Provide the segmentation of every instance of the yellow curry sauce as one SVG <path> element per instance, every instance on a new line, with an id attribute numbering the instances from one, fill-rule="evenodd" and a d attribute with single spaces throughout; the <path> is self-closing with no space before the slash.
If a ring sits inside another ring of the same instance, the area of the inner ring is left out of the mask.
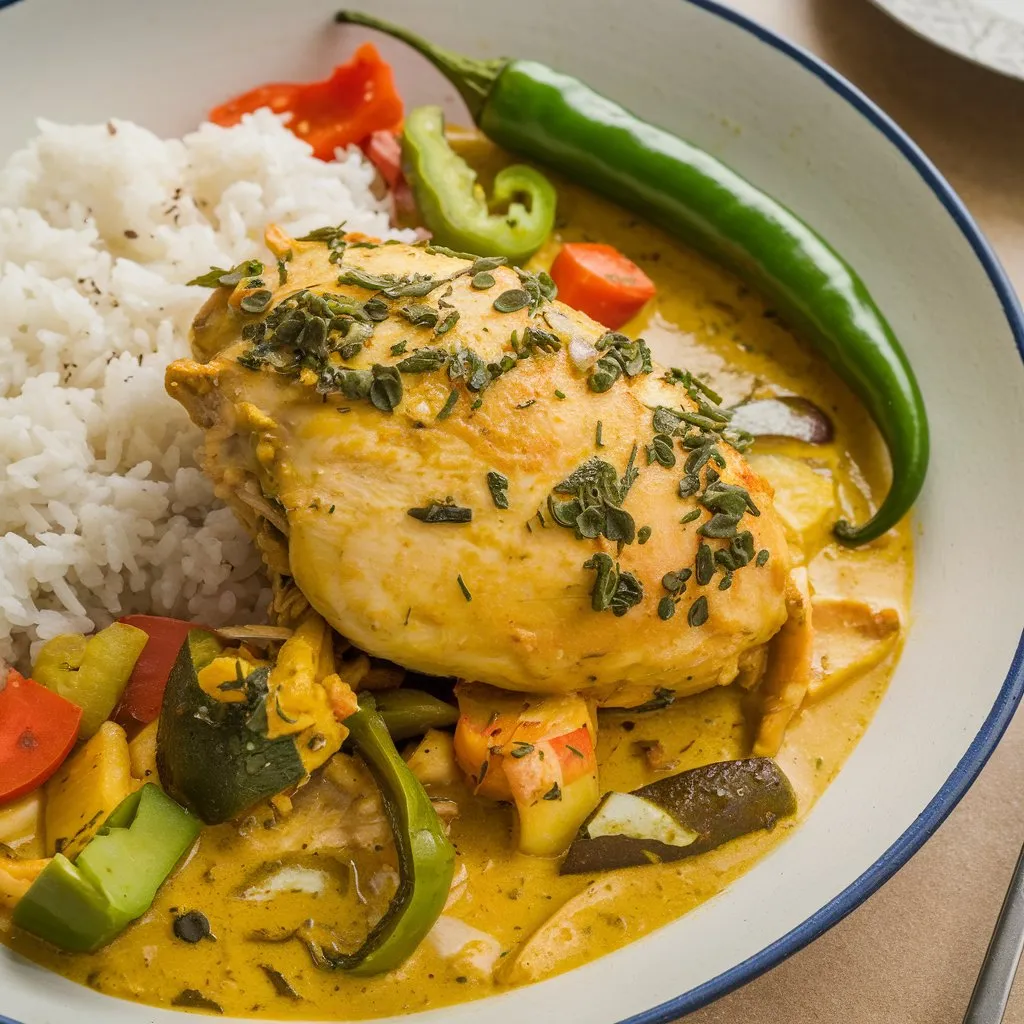
<path id="1" fill-rule="evenodd" d="M 161 890 L 150 912 L 106 948 L 93 955 L 62 954 L 12 929 L 0 910 L 0 940 L 31 959 L 103 993 L 160 1005 L 182 1004 L 182 992 L 195 992 L 230 1014 L 281 1018 L 350 1019 L 410 1012 L 488 995 L 504 985 L 525 983 L 568 969 L 611 951 L 673 920 L 726 886 L 798 825 L 853 750 L 883 695 L 900 647 L 895 639 L 880 660 L 801 712 L 790 726 L 777 761 L 793 783 L 799 801 L 798 817 L 688 861 L 591 875 L 559 877 L 558 862 L 515 853 L 511 809 L 475 798 L 460 784 L 431 791 L 458 804 L 450 835 L 459 853 L 454 886 L 443 919 L 413 957 L 391 975 L 360 979 L 315 967 L 304 944 L 282 938 L 307 917 L 338 923 L 356 946 L 371 913 L 383 910 L 396 884 L 387 829 L 373 796 L 342 801 L 318 779 L 295 797 L 294 822 L 266 808 L 243 822 L 205 829 L 191 858 Z M 561 185 L 559 236 L 533 260 L 538 268 L 550 262 L 559 241 L 608 241 L 638 263 L 657 285 L 659 295 L 625 331 L 646 338 L 659 362 L 706 375 L 728 406 L 750 396 L 801 394 L 828 412 L 835 422 L 835 443 L 813 447 L 793 442 L 758 442 L 752 462 L 785 495 L 764 456 L 799 458 L 835 487 L 835 508 L 808 535 L 807 565 L 815 595 L 857 599 L 877 609 L 894 609 L 907 629 L 913 551 L 907 523 L 873 545 L 851 551 L 831 542 L 827 528 L 840 512 L 858 523 L 881 497 L 888 480 L 884 447 L 865 412 L 818 356 L 795 340 L 765 304 L 730 275 L 611 205 L 569 185 Z M 675 772 L 750 754 L 750 696 L 736 684 L 699 693 L 659 712 L 607 711 L 599 715 L 598 755 L 602 789 L 628 790 Z M 267 860 L 319 881 L 320 893 L 264 891 L 268 871 L 254 868 Z M 216 938 L 189 945 L 172 937 L 174 914 L 192 908 L 207 914 Z M 298 824 L 315 819 L 331 854 L 303 848 Z M 339 755 L 336 770 L 372 787 L 359 765 Z M 472 156 L 487 164 L 492 156 L 471 143 Z M 337 854 L 353 836 L 358 850 Z"/>

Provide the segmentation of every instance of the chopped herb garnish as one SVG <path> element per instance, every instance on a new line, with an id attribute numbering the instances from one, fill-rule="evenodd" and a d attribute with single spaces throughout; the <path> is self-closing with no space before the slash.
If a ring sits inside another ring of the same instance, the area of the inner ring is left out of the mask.
<path id="1" fill-rule="evenodd" d="M 428 506 L 411 508 L 407 511 L 408 515 L 422 522 L 430 524 L 452 523 L 459 524 L 472 522 L 472 509 L 457 505 L 451 498 L 444 501 L 432 501 Z"/>
<path id="2" fill-rule="evenodd" d="M 695 565 L 696 571 L 696 580 L 699 585 L 703 586 L 709 583 L 714 574 L 714 557 L 710 546 L 705 543 L 701 543 L 697 552 Z"/>
<path id="3" fill-rule="evenodd" d="M 496 282 L 495 276 L 488 272 L 480 272 L 473 275 L 471 279 L 471 284 L 474 289 L 482 290 L 486 290 L 494 286 Z"/>
<path id="4" fill-rule="evenodd" d="M 448 354 L 445 350 L 436 348 L 421 348 L 415 350 L 395 365 L 395 369 L 402 373 L 422 373 L 435 371 L 444 367 L 448 360 Z"/>
<path id="5" fill-rule="evenodd" d="M 390 353 L 393 356 L 401 355 L 405 354 L 408 342 L 407 340 L 403 340 L 391 346 Z"/>
<path id="6" fill-rule="evenodd" d="M 534 751 L 534 745 L 530 743 L 522 741 L 513 741 L 511 755 L 514 759 L 521 759 Z"/>
<path id="7" fill-rule="evenodd" d="M 467 273 L 474 276 L 480 273 L 490 272 L 507 263 L 507 258 L 501 256 L 477 257 Z"/>
<path id="8" fill-rule="evenodd" d="M 664 589 L 675 595 L 681 594 L 685 589 L 686 584 L 691 577 L 693 573 L 689 567 L 681 570 L 668 572 L 663 577 L 661 582 Z"/>
<path id="9" fill-rule="evenodd" d="M 486 476 L 487 484 L 491 494 L 495 506 L 500 509 L 509 509 L 508 493 L 509 481 L 504 475 L 496 471 L 489 471 Z"/>
<path id="10" fill-rule="evenodd" d="M 565 747 L 572 755 L 580 759 L 584 759 L 584 754 L 578 749 L 570 744 L 566 744 Z"/>
<path id="11" fill-rule="evenodd" d="M 638 712 L 648 712 L 661 710 L 672 705 L 675 701 L 676 695 L 674 690 L 662 687 L 655 687 L 652 698 L 631 710 Z"/>
<path id="12" fill-rule="evenodd" d="M 459 310 L 452 308 L 437 325 L 434 332 L 438 336 L 444 335 L 454 327 L 460 318 Z"/>
<path id="13" fill-rule="evenodd" d="M 529 408 L 536 404 L 536 399 L 530 399 L 520 403 L 516 404 L 514 408 L 517 410 L 524 410 Z"/>
<path id="14" fill-rule="evenodd" d="M 240 309 L 244 312 L 252 314 L 262 313 L 266 309 L 274 296 L 271 291 L 267 289 L 257 289 L 242 298 L 239 304 Z"/>
<path id="15" fill-rule="evenodd" d="M 672 437 L 666 434 L 656 434 L 646 449 L 648 465 L 657 462 L 665 468 L 671 468 L 675 466 L 676 460 L 673 444 Z"/>
<path id="16" fill-rule="evenodd" d="M 762 567 L 768 562 L 770 555 L 769 549 L 762 549 L 757 553 L 756 560 L 756 564 L 758 567 Z"/>
<path id="17" fill-rule="evenodd" d="M 414 326 L 433 328 L 437 325 L 439 317 L 438 310 L 423 304 L 409 304 L 399 310 L 400 314 Z"/>
<path id="18" fill-rule="evenodd" d="M 472 596 L 460 573 L 457 577 L 457 582 L 467 602 L 472 601 Z"/>
<path id="19" fill-rule="evenodd" d="M 694 601 L 689 610 L 687 618 L 688 624 L 692 627 L 699 627 L 704 625 L 708 621 L 709 611 L 707 597 L 702 595 Z"/>
<path id="20" fill-rule="evenodd" d="M 621 571 L 618 565 L 605 553 L 599 552 L 583 563 L 583 568 L 595 570 L 596 575 L 591 594 L 592 608 L 596 611 L 610 610 L 617 616 L 622 616 L 643 599 L 643 585 L 632 573 Z"/>
<path id="21" fill-rule="evenodd" d="M 643 545 L 649 540 L 652 534 L 652 526 L 646 525 L 637 531 L 636 538 L 638 544 Z"/>
<path id="22" fill-rule="evenodd" d="M 544 794 L 543 799 L 546 801 L 560 801 L 562 798 L 561 790 L 557 782 L 555 782 L 550 789 Z"/>
<path id="23" fill-rule="evenodd" d="M 554 395 L 557 399 L 561 400 L 565 400 L 566 395 L 560 390 L 555 389 Z"/>
<path id="24" fill-rule="evenodd" d="M 659 617 L 665 621 L 671 619 L 675 613 L 676 608 L 676 604 L 672 597 L 668 596 L 664 596 L 660 600 L 657 608 Z"/>
<path id="25" fill-rule="evenodd" d="M 368 396 L 372 404 L 378 409 L 384 412 L 392 412 L 402 400 L 403 394 L 403 387 L 400 374 L 396 367 L 390 367 L 379 364 L 374 364 L 371 369 L 371 381 Z"/>
<path id="26" fill-rule="evenodd" d="M 701 513 L 700 509 L 694 509 L 684 515 L 680 520 L 680 524 L 687 524 L 694 521 L 700 517 Z"/>
<path id="27" fill-rule="evenodd" d="M 287 263 L 292 259 L 292 251 L 288 250 L 282 257 L 277 260 L 277 265 L 279 280 L 279 286 L 286 285 L 288 278 L 288 272 Z"/>
<path id="28" fill-rule="evenodd" d="M 435 418 L 440 421 L 448 418 L 459 398 L 459 393 L 457 389 L 452 388 L 444 405 Z"/>
<path id="29" fill-rule="evenodd" d="M 244 278 L 257 276 L 264 272 L 264 264 L 258 260 L 246 260 L 229 270 L 216 267 L 211 267 L 210 271 L 187 282 L 188 286 L 198 286 L 214 288 L 221 287 L 236 287 Z"/>
<path id="30" fill-rule="evenodd" d="M 493 302 L 493 308 L 497 311 L 503 313 L 513 313 L 530 305 L 530 295 L 523 289 L 510 289 L 500 294 Z"/>
<path id="31" fill-rule="evenodd" d="M 599 420 L 596 425 L 595 438 L 595 446 L 599 448 L 604 446 L 603 444 L 602 437 L 603 423 Z"/>
<path id="32" fill-rule="evenodd" d="M 608 391 L 621 376 L 632 378 L 641 374 L 647 374 L 652 371 L 651 352 L 644 339 L 631 340 L 625 335 L 616 332 L 608 331 L 597 340 L 596 347 L 603 354 L 594 365 L 588 378 L 589 387 L 593 392 L 602 393 Z"/>

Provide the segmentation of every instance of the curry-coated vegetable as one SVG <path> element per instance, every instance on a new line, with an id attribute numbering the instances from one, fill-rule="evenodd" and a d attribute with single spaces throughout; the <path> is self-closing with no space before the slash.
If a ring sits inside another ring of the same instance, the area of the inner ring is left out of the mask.
<path id="1" fill-rule="evenodd" d="M 89 638 L 81 634 L 61 634 L 47 641 L 40 650 L 33 666 L 32 676 L 38 682 L 79 706 L 83 710 L 78 734 L 82 740 L 90 738 L 110 716 L 119 702 L 148 639 L 146 632 L 129 624 L 115 622 Z"/>
<path id="2" fill-rule="evenodd" d="M 422 735 L 429 729 L 451 727 L 458 721 L 459 713 L 457 708 L 425 692 L 410 688 L 401 687 L 396 689 L 379 691 L 376 695 L 376 710 L 383 720 L 392 739 L 399 741 Z"/>
<path id="3" fill-rule="evenodd" d="M 398 967 L 415 951 L 439 917 L 447 900 L 454 871 L 455 852 L 425 790 L 398 752 L 370 692 L 359 694 L 359 710 L 345 719 L 352 741 L 374 775 L 391 825 L 399 863 L 399 885 L 390 906 L 359 948 L 351 954 L 324 953 L 333 966 L 357 975 L 370 975 L 384 973 Z"/>
<path id="4" fill-rule="evenodd" d="M 150 782 L 123 800 L 108 818 L 100 830 L 73 862 L 58 852 L 15 907 L 14 920 L 15 925 L 69 952 L 91 952 L 112 941 L 128 924 L 149 910 L 158 889 L 199 834 L 201 823 Z"/>
<path id="5" fill-rule="evenodd" d="M 796 797 L 788 779 L 772 759 L 762 757 L 712 763 L 655 781 L 630 793 L 609 792 L 582 826 L 560 867 L 561 874 L 576 874 L 673 861 L 703 853 L 749 832 L 775 827 L 776 820 L 796 813 Z"/>
<path id="6" fill-rule="evenodd" d="M 167 791 L 211 825 L 235 818 L 259 802 L 297 784 L 307 774 L 293 736 L 269 739 L 266 708 L 269 668 L 257 667 L 243 678 L 226 681 L 218 688 L 237 699 L 214 700 L 200 687 L 198 674 L 220 649 L 212 635 L 199 629 L 190 631 L 167 681 L 158 727 L 157 762 L 160 779 Z"/>
<path id="7" fill-rule="evenodd" d="M 557 198 L 555 190 L 548 180 L 533 168 L 522 165 L 507 166 L 494 177 L 491 205 L 508 208 L 492 213 L 471 167 L 449 146 L 444 134 L 444 118 L 440 107 L 426 106 L 412 110 L 405 121 L 402 139 L 402 165 L 424 223 L 429 228 L 436 243 L 482 256 L 503 256 L 514 262 L 523 262 L 544 243 L 553 228 Z"/>
<path id="8" fill-rule="evenodd" d="M 859 276 L 826 242 L 794 214 L 706 152 L 642 120 L 574 78 L 527 60 L 475 60 L 435 47 L 413 33 L 360 12 L 341 11 L 335 20 L 377 28 L 408 43 L 433 63 L 457 87 L 482 132 L 507 149 L 544 163 L 649 219 L 725 263 L 771 298 L 794 325 L 807 334 L 870 411 L 890 451 L 893 480 L 887 496 L 870 521 L 857 526 L 841 520 L 834 527 L 838 539 L 853 546 L 875 539 L 897 523 L 909 509 L 923 486 L 929 455 L 929 429 L 922 395 L 902 348 Z"/>

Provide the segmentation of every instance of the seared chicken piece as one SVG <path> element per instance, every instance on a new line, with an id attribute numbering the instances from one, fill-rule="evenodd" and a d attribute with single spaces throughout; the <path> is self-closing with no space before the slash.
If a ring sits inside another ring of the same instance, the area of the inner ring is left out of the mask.
<path id="1" fill-rule="evenodd" d="M 510 690 L 549 693 L 581 691 L 604 705 L 631 706 L 731 682 L 746 654 L 766 643 L 786 621 L 787 544 L 768 486 L 728 441 L 737 439 L 703 383 L 651 366 L 646 346 L 608 332 L 584 315 L 546 297 L 548 280 L 424 247 L 370 242 L 325 231 L 314 241 L 293 241 L 271 227 L 267 243 L 288 262 L 217 290 L 195 321 L 192 359 L 169 366 L 166 388 L 207 432 L 202 460 L 218 491 L 252 531 L 274 574 L 292 577 L 309 604 L 361 650 L 418 671 L 482 681 Z"/>

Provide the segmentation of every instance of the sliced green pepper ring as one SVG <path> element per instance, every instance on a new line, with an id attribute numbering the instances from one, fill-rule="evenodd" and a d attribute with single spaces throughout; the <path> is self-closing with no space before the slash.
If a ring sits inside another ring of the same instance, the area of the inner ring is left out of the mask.
<path id="1" fill-rule="evenodd" d="M 73 862 L 58 853 L 14 908 L 14 925 L 67 951 L 92 952 L 112 941 L 126 926 L 149 910 L 159 888 L 200 833 L 201 823 L 151 782 L 126 798 L 112 812 L 100 831 Z"/>
<path id="2" fill-rule="evenodd" d="M 371 694 L 364 693 L 359 696 L 359 711 L 345 719 L 352 741 L 376 777 L 393 833 L 399 862 L 399 885 L 390 906 L 359 948 L 351 954 L 329 954 L 328 959 L 333 967 L 359 975 L 379 974 L 397 968 L 414 952 L 441 914 L 448 896 L 454 871 L 455 853 L 426 791 L 397 751 Z"/>
<path id="3" fill-rule="evenodd" d="M 494 179 L 490 207 L 471 167 L 452 150 L 444 135 L 444 118 L 440 107 L 426 106 L 412 110 L 405 121 L 402 143 L 403 169 L 412 189 L 422 218 L 438 244 L 483 256 L 504 256 L 514 263 L 523 262 L 543 244 L 553 229 L 557 199 L 555 188 L 541 173 L 526 165 L 514 165 L 501 170 Z M 507 206 L 503 212 L 492 213 L 491 209 Z"/>

